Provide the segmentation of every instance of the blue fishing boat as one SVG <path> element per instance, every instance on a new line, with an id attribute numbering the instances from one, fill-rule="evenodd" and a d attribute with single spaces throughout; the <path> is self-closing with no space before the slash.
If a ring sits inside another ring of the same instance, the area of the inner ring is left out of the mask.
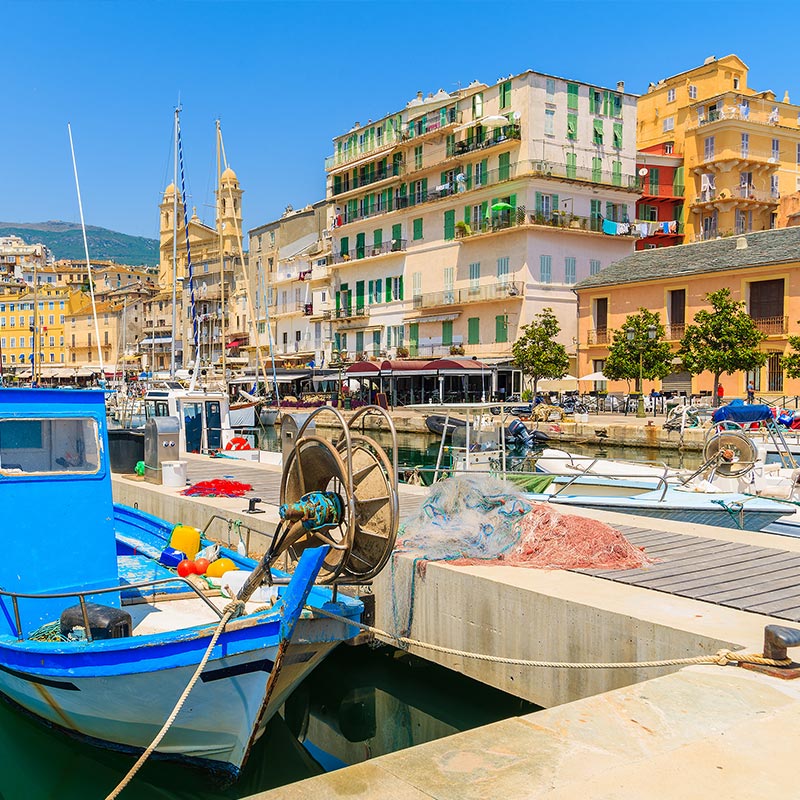
<path id="1" fill-rule="evenodd" d="M 313 520 L 301 517 L 302 502 L 313 485 L 295 497 L 286 489 L 287 521 L 275 540 L 291 541 L 299 559 L 291 577 L 272 568 L 272 551 L 260 563 L 223 548 L 218 555 L 231 559 L 239 569 L 250 570 L 249 592 L 265 581 L 271 585 L 272 604 L 249 602 L 243 588 L 232 607 L 230 599 L 162 563 L 174 526 L 137 509 L 113 504 L 104 399 L 101 391 L 0 389 L 0 487 L 6 534 L 0 568 L 0 694 L 47 723 L 96 744 L 132 752 L 144 751 L 154 740 L 208 653 L 208 660 L 182 709 L 158 745 L 155 755 L 189 761 L 235 778 L 266 724 L 295 686 L 339 643 L 356 635 L 363 603 L 314 583 L 322 569 L 323 579 L 348 578 L 347 560 L 358 545 L 360 527 L 351 514 L 360 494 L 351 472 L 336 479 L 353 493 L 336 507 L 345 516 L 315 528 Z M 366 456 L 355 448 L 339 461 L 359 464 Z M 293 459 L 302 468 L 305 458 L 314 458 L 313 446 Z M 390 550 L 394 540 L 390 527 L 383 545 Z M 373 571 L 362 564 L 358 575 L 368 579 Z M 320 614 L 319 609 L 334 612 L 345 621 Z"/>

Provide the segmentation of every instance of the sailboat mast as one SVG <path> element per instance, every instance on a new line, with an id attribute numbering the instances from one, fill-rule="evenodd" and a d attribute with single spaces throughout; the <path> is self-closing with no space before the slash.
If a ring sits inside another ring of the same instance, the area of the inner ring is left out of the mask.
<path id="1" fill-rule="evenodd" d="M 177 317 L 177 223 L 178 201 L 178 133 L 180 107 L 176 107 L 174 114 L 174 147 L 173 208 L 173 243 L 172 266 L 172 309 L 171 332 L 170 373 L 170 377 L 174 379 L 176 368 L 176 339 Z"/>
<path id="2" fill-rule="evenodd" d="M 100 385 L 105 387 L 105 375 L 100 338 L 94 289 L 94 283 L 91 271 L 91 267 L 88 248 L 88 243 L 84 218 L 74 147 L 71 130 L 71 126 L 68 122 L 68 129 L 78 201 L 85 253 L 94 325 L 95 334 L 97 342 L 97 347 L 98 359 L 101 376 Z"/>
<path id="3" fill-rule="evenodd" d="M 217 183 L 217 223 L 219 242 L 220 266 L 220 283 L 221 333 L 222 351 L 221 358 L 223 383 L 227 381 L 226 360 L 226 326 L 225 322 L 226 310 L 224 264 L 222 218 L 222 198 L 221 175 L 222 166 L 220 141 L 221 137 L 220 120 L 216 119 L 216 126 Z"/>

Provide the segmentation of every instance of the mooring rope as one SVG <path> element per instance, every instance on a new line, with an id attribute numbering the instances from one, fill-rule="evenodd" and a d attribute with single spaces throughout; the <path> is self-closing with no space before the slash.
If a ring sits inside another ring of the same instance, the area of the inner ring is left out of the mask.
<path id="1" fill-rule="evenodd" d="M 413 646 L 444 654 L 488 662 L 527 667 L 545 667 L 563 669 L 584 669 L 649 668 L 683 665 L 706 664 L 726 665 L 730 663 L 747 663 L 771 666 L 787 666 L 793 663 L 791 659 L 769 659 L 757 654 L 744 654 L 724 648 L 711 655 L 636 662 L 558 662 L 513 658 L 476 653 L 442 646 L 390 633 L 379 628 L 355 621 L 318 607 L 305 606 L 311 611 L 398 643 L 402 649 Z"/>
<path id="2" fill-rule="evenodd" d="M 203 671 L 220 636 L 231 617 L 239 616 L 244 608 L 244 603 L 237 601 L 233 601 L 225 606 L 223 615 L 213 634 L 205 653 L 193 675 L 174 707 L 167 720 L 151 743 L 112 792 L 106 796 L 106 800 L 114 800 L 124 789 L 158 746 L 175 721 L 189 695 Z"/>

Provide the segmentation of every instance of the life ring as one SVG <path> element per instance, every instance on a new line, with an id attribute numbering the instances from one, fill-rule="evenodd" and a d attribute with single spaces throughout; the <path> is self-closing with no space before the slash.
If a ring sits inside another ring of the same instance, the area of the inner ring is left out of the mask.
<path id="1" fill-rule="evenodd" d="M 252 449 L 250 444 L 246 438 L 242 437 L 234 437 L 225 444 L 225 450 L 248 450 Z"/>

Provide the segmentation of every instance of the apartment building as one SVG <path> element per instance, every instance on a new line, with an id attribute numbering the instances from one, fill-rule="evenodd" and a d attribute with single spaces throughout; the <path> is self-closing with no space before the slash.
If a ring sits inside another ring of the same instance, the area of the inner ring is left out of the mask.
<path id="1" fill-rule="evenodd" d="M 249 231 L 250 267 L 254 283 L 253 292 L 259 343 L 265 353 L 272 352 L 285 366 L 322 365 L 331 360 L 331 324 L 329 308 L 331 235 L 326 228 L 328 221 L 328 203 L 324 200 L 297 210 L 288 208 L 279 219 Z"/>
<path id="2" fill-rule="evenodd" d="M 780 102 L 772 90 L 758 91 L 748 87 L 748 67 L 735 54 L 721 58 L 709 57 L 702 65 L 649 85 L 648 92 L 638 98 L 638 145 L 641 152 L 640 169 L 662 166 L 646 158 L 651 154 L 678 160 L 684 172 L 671 183 L 662 179 L 657 185 L 662 193 L 685 183 L 682 215 L 676 211 L 681 204 L 679 195 L 656 195 L 662 200 L 673 200 L 671 212 L 683 226 L 687 242 L 774 228 L 780 197 L 800 190 L 800 107 L 789 102 L 788 92 Z M 641 201 L 652 206 L 652 196 Z"/>
<path id="3" fill-rule="evenodd" d="M 344 360 L 403 354 L 421 357 L 460 354 L 491 360 L 508 359 L 520 328 L 545 307 L 553 308 L 562 326 L 561 340 L 575 356 L 576 331 L 574 284 L 633 251 L 635 242 L 626 223 L 633 220 L 637 196 L 635 98 L 620 84 L 610 89 L 529 71 L 488 85 L 476 82 L 454 93 L 419 94 L 401 111 L 353 128 L 334 140 L 334 154 L 326 160 L 330 228 L 333 238 L 329 315 L 333 323 L 334 347 Z"/>
<path id="4" fill-rule="evenodd" d="M 4 279 L 23 279 L 23 274 L 27 271 L 31 272 L 35 269 L 40 270 L 44 269 L 51 259 L 51 255 L 47 247 L 40 243 L 27 245 L 21 237 L 13 235 L 0 236 L 0 275 Z"/>

